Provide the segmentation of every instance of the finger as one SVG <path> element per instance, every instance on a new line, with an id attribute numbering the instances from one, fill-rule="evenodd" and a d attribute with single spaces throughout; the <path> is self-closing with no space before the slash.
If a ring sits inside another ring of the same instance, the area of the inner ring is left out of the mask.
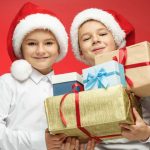
<path id="1" fill-rule="evenodd" d="M 51 148 L 47 150 L 62 150 L 60 146 L 59 148 Z"/>
<path id="2" fill-rule="evenodd" d="M 62 144 L 60 145 L 50 145 L 49 144 L 48 149 L 54 150 L 52 149 L 59 149 L 60 150 L 62 146 Z"/>
<path id="3" fill-rule="evenodd" d="M 91 145 L 92 141 L 90 139 L 87 144 L 87 146 L 86 150 L 91 150 Z"/>
<path id="4" fill-rule="evenodd" d="M 70 144 L 70 150 L 71 150 L 75 149 L 76 139 L 74 138 L 72 138 Z"/>
<path id="5" fill-rule="evenodd" d="M 70 150 L 70 145 L 71 139 L 72 138 L 68 137 L 65 144 L 64 149 L 66 150 Z"/>
<path id="6" fill-rule="evenodd" d="M 77 150 L 79 150 L 79 144 L 80 146 L 79 142 L 79 141 L 80 140 L 76 139 L 75 148 Z"/>
<path id="7" fill-rule="evenodd" d="M 133 135 L 131 132 L 127 131 L 123 131 L 122 134 L 122 136 L 130 140 L 132 139 Z"/>
<path id="8" fill-rule="evenodd" d="M 62 143 L 61 150 L 65 150 L 64 147 L 65 149 L 65 145 L 63 144 Z"/>
<path id="9" fill-rule="evenodd" d="M 59 134 L 57 135 L 53 135 L 53 139 L 51 140 L 57 140 L 55 141 L 64 140 L 67 136 L 64 134 Z"/>
<path id="10" fill-rule="evenodd" d="M 62 145 L 63 141 L 59 140 L 61 141 L 53 141 L 53 145 Z"/>
<path id="11" fill-rule="evenodd" d="M 130 131 L 134 130 L 134 125 L 124 124 L 120 124 L 120 126 L 122 129 L 123 130 L 130 130 Z"/>
<path id="12" fill-rule="evenodd" d="M 84 150 L 85 148 L 84 149 L 85 145 L 83 144 L 80 145 L 80 150 Z"/>
<path id="13" fill-rule="evenodd" d="M 133 135 L 132 131 L 127 129 L 123 128 L 121 132 L 122 136 L 123 136 L 127 138 Z"/>
<path id="14" fill-rule="evenodd" d="M 47 133 L 49 133 L 48 127 L 45 131 Z"/>
<path id="15" fill-rule="evenodd" d="M 141 121 L 143 119 L 141 117 L 135 108 L 133 108 L 133 113 L 136 119 L 136 121 Z"/>
<path id="16" fill-rule="evenodd" d="M 67 137 L 64 137 L 59 140 L 62 142 L 64 142 L 65 141 Z"/>
<path id="17" fill-rule="evenodd" d="M 94 149 L 96 142 L 94 139 L 92 139 L 91 144 L 91 150 L 95 150 Z"/>

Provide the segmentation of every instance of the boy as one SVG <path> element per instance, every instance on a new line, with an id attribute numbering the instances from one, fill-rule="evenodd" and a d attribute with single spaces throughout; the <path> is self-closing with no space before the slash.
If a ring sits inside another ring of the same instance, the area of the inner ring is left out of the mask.
<path id="1" fill-rule="evenodd" d="M 130 23 L 126 19 L 116 12 L 111 10 L 107 10 L 105 11 L 100 9 L 93 8 L 87 9 L 83 11 L 76 15 L 72 23 L 70 32 L 72 45 L 74 54 L 77 59 L 83 62 L 88 65 L 93 66 L 95 62 L 94 61 L 95 55 L 103 53 L 125 47 L 129 45 L 134 44 L 135 38 L 134 29 Z M 148 98 L 144 98 L 146 99 L 141 101 L 144 121 L 140 116 L 134 108 L 133 110 L 136 120 L 135 125 L 121 124 L 122 130 L 122 134 L 125 139 L 111 140 L 104 142 L 100 143 L 97 147 L 97 149 L 129 150 L 135 150 L 133 149 L 139 150 L 143 149 L 144 150 L 148 150 L 150 147 L 150 126 L 147 125 L 147 123 L 150 123 L 150 113 L 149 109 L 150 105 Z"/>

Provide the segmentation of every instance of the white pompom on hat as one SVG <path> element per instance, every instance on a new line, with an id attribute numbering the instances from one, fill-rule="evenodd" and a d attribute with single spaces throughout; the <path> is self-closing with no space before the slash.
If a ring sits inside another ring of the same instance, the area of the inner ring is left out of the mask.
<path id="1" fill-rule="evenodd" d="M 114 38 L 115 42 L 119 49 L 129 45 L 134 44 L 135 40 L 135 32 L 133 26 L 122 16 L 116 12 L 112 10 L 103 10 L 95 8 L 88 8 L 90 9 L 86 9 L 78 13 L 73 20 L 70 31 L 71 42 L 74 54 L 77 59 L 85 63 L 87 63 L 81 57 L 81 53 L 79 47 L 78 35 L 78 31 L 81 25 L 85 22 L 89 20 L 95 20 L 100 22 L 104 24 L 111 32 Z"/>
<path id="2" fill-rule="evenodd" d="M 32 71 L 32 67 L 26 60 L 22 59 L 18 60 L 17 60 L 12 63 L 11 68 L 11 72 L 13 77 L 20 81 L 25 81 L 23 80 L 29 79 L 27 78 L 31 75 Z"/>
<path id="3" fill-rule="evenodd" d="M 18 59 L 22 59 L 21 46 L 23 40 L 27 34 L 37 29 L 45 29 L 49 30 L 53 33 L 57 40 L 60 48 L 60 53 L 56 61 L 57 62 L 61 60 L 66 56 L 68 49 L 68 38 L 67 33 L 64 26 L 61 22 L 56 15 L 51 12 L 40 7 L 30 2 L 29 2 L 25 4 L 24 5 L 20 10 L 14 19 L 10 27 L 8 34 L 7 40 L 8 52 L 10 57 L 12 61 L 14 61 Z M 11 69 L 13 70 L 11 70 L 14 77 L 19 80 L 24 80 L 23 77 L 18 79 L 17 76 L 19 76 L 12 72 L 16 69 Z M 15 64 L 16 66 L 17 64 L 16 62 L 14 65 L 13 63 L 13 68 L 15 68 Z M 24 69 L 26 70 L 25 66 L 24 64 Z M 19 69 L 17 73 L 18 75 L 19 73 Z M 26 76 L 25 74 L 25 78 L 27 79 Z M 28 69 L 28 64 L 27 67 Z"/>

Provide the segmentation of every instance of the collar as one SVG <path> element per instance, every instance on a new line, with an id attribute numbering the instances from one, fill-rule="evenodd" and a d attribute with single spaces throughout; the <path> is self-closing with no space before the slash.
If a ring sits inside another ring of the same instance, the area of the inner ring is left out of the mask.
<path id="1" fill-rule="evenodd" d="M 54 75 L 54 71 L 53 70 L 49 73 L 46 75 L 41 74 L 39 71 L 33 68 L 32 74 L 30 76 L 31 80 L 35 82 L 37 85 L 43 78 L 47 77 L 49 80 L 50 82 L 51 80 L 51 76 Z"/>

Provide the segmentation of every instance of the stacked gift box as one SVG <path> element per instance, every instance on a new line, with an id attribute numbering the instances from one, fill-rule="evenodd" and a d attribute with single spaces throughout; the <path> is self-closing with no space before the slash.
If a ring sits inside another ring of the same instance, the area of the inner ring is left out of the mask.
<path id="1" fill-rule="evenodd" d="M 119 62 L 113 61 L 109 61 L 109 62 L 101 64 L 85 69 L 83 69 L 83 77 L 84 89 L 87 90 L 101 88 L 106 88 L 120 84 L 122 84 L 123 87 L 126 87 L 126 83 L 124 74 L 124 70 L 123 65 L 118 63 Z"/>
<path id="2" fill-rule="evenodd" d="M 114 51 L 99 55 L 97 55 L 95 59 L 95 63 L 96 65 L 99 64 L 106 62 L 113 59 L 124 65 L 125 73 L 127 81 L 128 89 L 134 92 L 137 96 L 142 97 L 150 96 L 150 91 L 149 93 L 150 85 L 150 43 L 146 41 L 130 46 L 126 47 L 126 49 L 118 50 Z"/>
<path id="3" fill-rule="evenodd" d="M 53 95 L 55 96 L 64 94 L 68 93 L 72 93 L 74 90 L 78 91 L 78 92 L 83 90 L 83 83 L 82 76 L 79 74 L 75 72 L 71 72 L 73 73 L 69 73 L 57 75 L 53 75 L 51 80 L 53 87 Z"/>
<path id="4" fill-rule="evenodd" d="M 120 85 L 117 86 L 114 86 L 106 89 L 100 88 L 102 89 L 97 89 L 75 93 L 68 94 L 63 102 L 63 105 L 59 105 L 62 101 L 63 95 L 52 97 L 50 97 L 45 101 L 46 111 L 48 121 L 48 125 L 49 131 L 53 134 L 63 133 L 69 136 L 75 136 L 81 139 L 86 139 L 90 137 L 101 140 L 120 137 L 121 135 L 121 131 L 119 123 L 123 123 L 134 124 L 134 118 L 132 113 L 132 109 L 131 105 L 136 102 L 133 96 L 129 96 L 124 88 Z M 62 121 L 65 117 L 65 123 Z M 62 111 L 62 115 L 60 115 L 60 111 Z M 137 107 L 137 102 L 136 105 Z"/>
<path id="5" fill-rule="evenodd" d="M 113 51 L 106 54 L 97 55 L 95 59 L 96 65 L 83 70 L 83 83 L 76 78 L 70 76 L 64 75 L 63 76 L 67 78 L 59 83 L 57 81 L 58 87 L 64 84 L 60 89 L 64 93 L 54 94 L 58 96 L 46 98 L 45 105 L 46 111 L 49 131 L 53 134 L 64 133 L 69 136 L 76 136 L 81 139 L 92 138 L 104 140 L 108 139 L 117 138 L 121 138 L 121 131 L 119 123 L 123 123 L 134 124 L 134 118 L 132 110 L 132 107 L 135 107 L 141 116 L 141 112 L 139 100 L 136 99 L 133 92 L 139 96 L 150 96 L 148 91 L 150 84 L 150 80 L 149 53 L 150 47 L 148 42 L 143 42 L 128 47 L 125 49 Z M 75 87 L 79 90 L 77 91 L 72 89 L 72 81 L 69 79 L 74 79 L 73 84 L 77 83 Z M 68 85 L 69 82 L 71 85 L 65 92 L 64 90 Z M 72 74 L 73 76 L 77 76 L 77 74 Z M 84 91 L 80 90 L 84 87 Z M 58 88 L 53 88 L 57 91 Z M 59 75 L 61 79 L 62 75 Z M 55 87 L 55 83 L 53 86 Z"/>

